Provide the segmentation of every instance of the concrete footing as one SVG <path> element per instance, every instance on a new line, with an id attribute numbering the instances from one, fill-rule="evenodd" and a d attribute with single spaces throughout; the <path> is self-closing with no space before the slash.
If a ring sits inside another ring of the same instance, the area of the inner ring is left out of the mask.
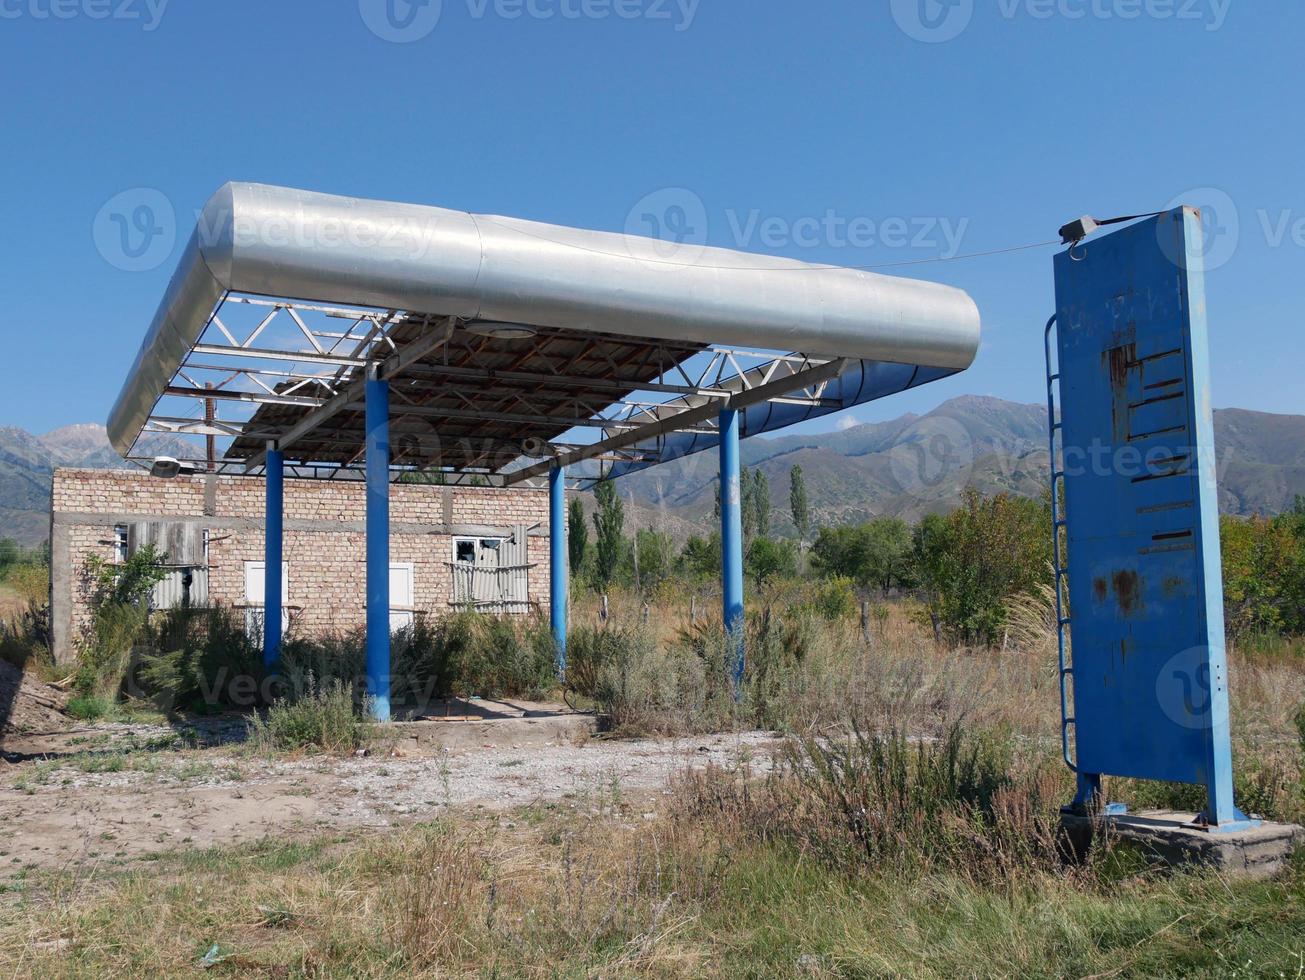
<path id="1" fill-rule="evenodd" d="M 1297 825 L 1262 822 L 1255 826 L 1224 832 L 1211 832 L 1195 825 L 1196 814 L 1170 811 L 1144 811 L 1134 814 L 1092 816 L 1067 812 L 1062 815 L 1062 826 L 1072 852 L 1079 856 L 1086 855 L 1094 839 L 1106 834 L 1115 847 L 1134 849 L 1148 862 L 1166 867 L 1201 865 L 1233 875 L 1254 878 L 1269 878 L 1284 869 L 1294 849 L 1305 843 L 1305 829 Z"/>

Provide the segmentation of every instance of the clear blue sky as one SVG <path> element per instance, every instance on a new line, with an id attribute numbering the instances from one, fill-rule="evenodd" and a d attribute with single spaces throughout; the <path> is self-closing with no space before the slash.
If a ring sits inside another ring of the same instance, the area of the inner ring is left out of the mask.
<path id="1" fill-rule="evenodd" d="M 4 190 L 0 266 L 7 369 L 0 390 L 0 422 L 37 431 L 104 418 L 172 271 L 195 212 L 220 184 L 236 178 L 624 231 L 640 199 L 671 187 L 653 202 L 700 201 L 711 243 L 856 266 L 1046 241 L 1064 221 L 1086 212 L 1102 217 L 1163 208 L 1179 195 L 1220 212 L 1209 291 L 1217 405 L 1305 414 L 1300 374 L 1305 358 L 1305 133 L 1301 105 L 1305 4 L 1254 0 L 546 0 L 450 0 L 411 9 L 403 0 L 304 2 L 157 0 L 0 0 L 0 169 Z M 984 314 L 984 346 L 972 371 L 927 389 L 857 410 L 857 419 L 887 418 L 969 392 L 1034 402 L 1042 397 L 1041 328 L 1052 307 L 1051 248 L 905 269 L 968 289 Z M 107 261 L 93 233 L 96 217 L 115 195 L 134 188 L 155 188 L 176 208 L 179 244 L 150 270 L 128 272 Z M 871 244 L 845 241 L 852 220 Z M 406 44 L 383 40 L 409 21 Z"/>

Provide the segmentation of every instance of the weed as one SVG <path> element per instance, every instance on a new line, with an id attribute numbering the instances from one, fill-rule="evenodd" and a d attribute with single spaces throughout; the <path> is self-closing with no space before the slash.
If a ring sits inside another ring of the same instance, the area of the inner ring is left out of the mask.
<path id="1" fill-rule="evenodd" d="M 264 753 L 289 752 L 313 748 L 336 754 L 347 754 L 368 744 L 373 734 L 373 726 L 361 717 L 351 688 L 335 680 L 320 689 L 314 686 L 302 697 L 296 701 L 277 700 L 263 716 L 255 715 L 249 722 L 248 746 L 252 751 Z"/>

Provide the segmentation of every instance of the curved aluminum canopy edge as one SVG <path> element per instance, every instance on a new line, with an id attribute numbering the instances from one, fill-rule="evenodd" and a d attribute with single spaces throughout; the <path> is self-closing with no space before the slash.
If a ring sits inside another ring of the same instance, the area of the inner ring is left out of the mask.
<path id="1" fill-rule="evenodd" d="M 959 371 L 972 364 L 980 340 L 978 308 L 964 291 L 938 284 L 697 245 L 676 245 L 637 236 L 583 230 L 418 205 L 371 201 L 249 183 L 228 183 L 207 203 L 108 420 L 108 433 L 115 450 L 127 456 L 173 376 L 201 336 L 221 298 L 233 291 L 316 302 L 353 304 L 416 313 L 667 340 L 736 344 Z"/>

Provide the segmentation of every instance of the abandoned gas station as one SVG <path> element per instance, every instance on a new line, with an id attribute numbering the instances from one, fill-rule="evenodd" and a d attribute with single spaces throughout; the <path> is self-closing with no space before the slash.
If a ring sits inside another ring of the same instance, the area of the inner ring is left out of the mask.
<path id="1" fill-rule="evenodd" d="M 114 448 L 162 477 L 184 477 L 204 466 L 205 456 L 153 459 L 137 449 L 142 434 L 167 433 L 221 442 L 217 474 L 262 479 L 264 658 L 274 668 L 282 640 L 286 481 L 348 482 L 361 489 L 368 694 L 376 717 L 390 718 L 392 500 L 408 483 L 547 491 L 547 608 L 563 675 L 567 640 L 566 491 L 712 449 L 720 462 L 723 622 L 736 641 L 735 681 L 743 681 L 744 580 L 740 510 L 740 441 L 934 382 L 967 369 L 979 349 L 980 313 L 968 295 L 949 286 L 779 258 L 414 205 L 368 201 L 253 184 L 228 184 L 209 201 L 108 420 Z M 1065 762 L 1079 774 L 1079 810 L 1103 807 L 1102 775 L 1195 782 L 1208 788 L 1208 807 L 1184 831 L 1239 833 L 1259 827 L 1232 805 L 1212 438 L 1198 216 L 1181 208 L 1084 242 L 1096 225 L 1082 222 L 1056 263 L 1057 317 L 1047 335 L 1052 458 L 1093 443 L 1138 446 L 1151 462 L 1143 475 L 1080 474 L 1053 465 L 1055 524 Z M 221 412 L 197 412 L 213 400 Z"/>

